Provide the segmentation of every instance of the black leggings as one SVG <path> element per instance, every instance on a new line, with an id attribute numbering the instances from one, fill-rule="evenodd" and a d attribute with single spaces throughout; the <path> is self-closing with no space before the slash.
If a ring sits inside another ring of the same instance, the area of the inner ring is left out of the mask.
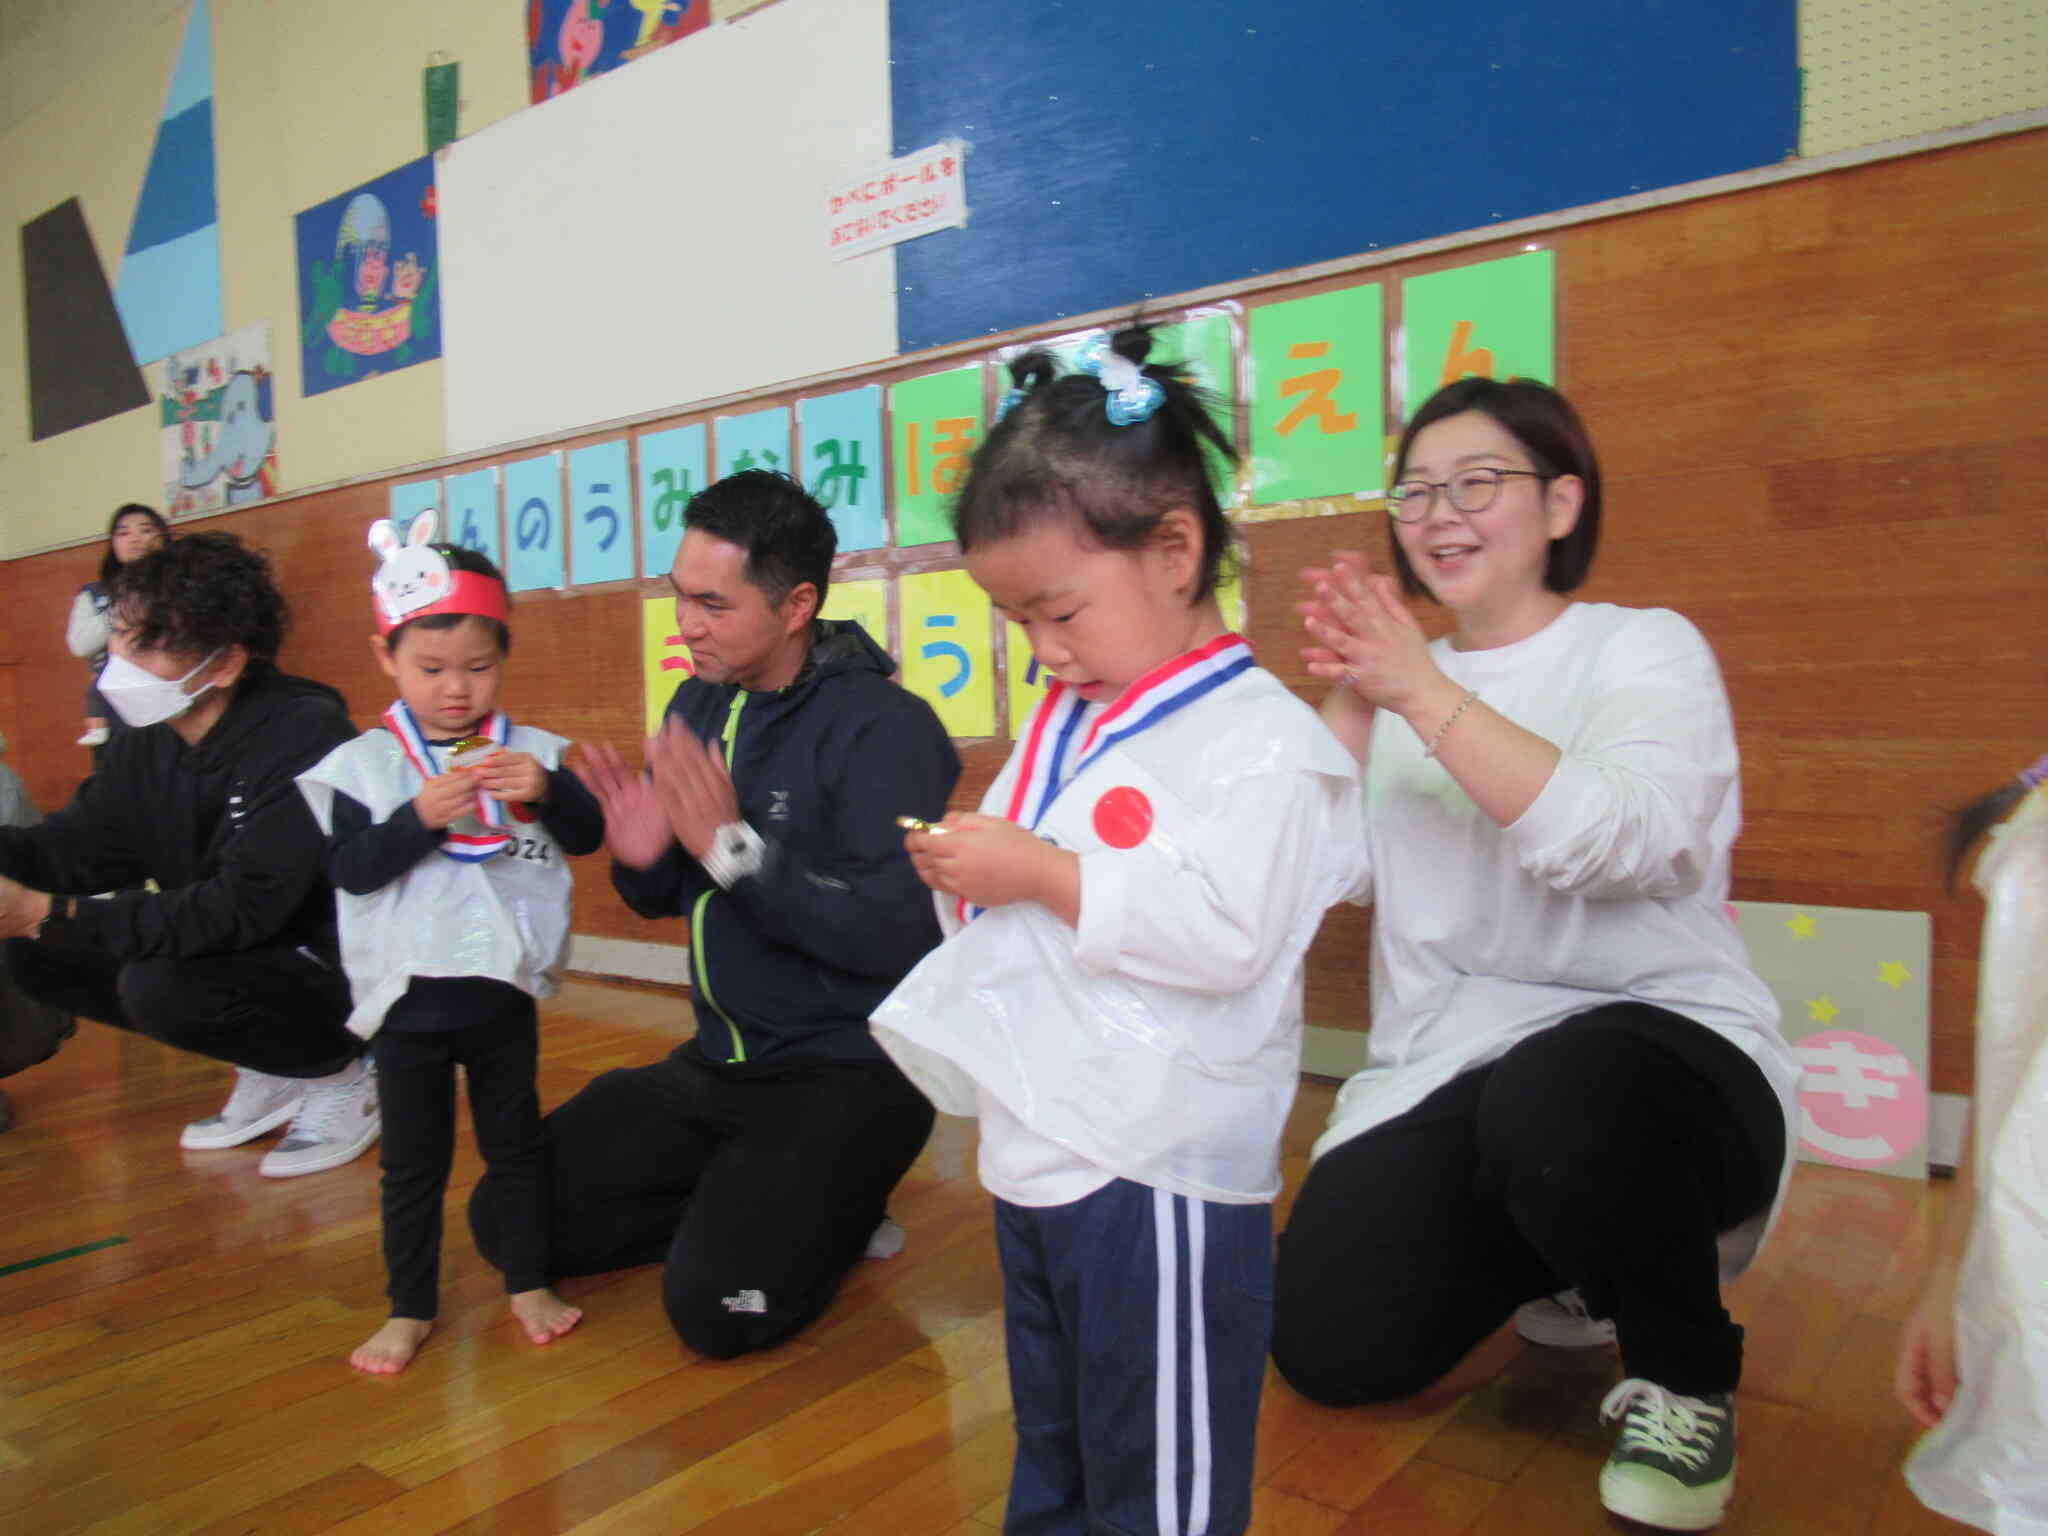
<path id="1" fill-rule="evenodd" d="M 1595 1315 L 1615 1318 L 1626 1371 L 1690 1396 L 1735 1389 L 1740 1377 L 1742 1332 L 1720 1305 L 1717 1235 L 1767 1208 L 1779 1184 L 1786 1138 L 1782 1109 L 1762 1071 L 1738 1047 L 1696 1023 L 1647 1004 L 1615 1004 L 1580 1014 L 1519 1043 L 1497 1061 L 1462 1074 L 1409 1111 L 1334 1148 L 1313 1164 L 1279 1243 L 1274 1358 L 1283 1376 L 1308 1398 L 1340 1405 L 1405 1399 L 1438 1381 L 1528 1299 L 1576 1286 Z"/>
<path id="2" fill-rule="evenodd" d="M 452 1163 L 455 1127 L 454 1072 L 463 1067 L 479 1151 L 502 1193 L 498 1251 L 489 1257 L 505 1272 L 506 1292 L 514 1294 L 546 1285 L 547 1179 L 537 1088 L 537 1015 L 533 998 L 510 984 L 480 978 L 418 979 L 392 1008 L 373 1042 L 383 1126 L 381 1139 L 383 1240 L 392 1316 L 429 1321 L 436 1316 L 443 1205 Z"/>
<path id="3" fill-rule="evenodd" d="M 823 1313 L 884 1215 L 889 1194 L 923 1147 L 935 1117 L 930 1103 L 888 1061 L 826 1061 L 738 1068 L 707 1063 L 687 1044 L 658 1064 L 606 1072 L 547 1116 L 551 1275 L 578 1275 L 665 1261 L 664 1300 L 673 1327 L 688 1347 L 716 1359 L 779 1344 Z M 469 1212 L 478 1249 L 497 1263 L 505 1238 L 507 1190 L 494 1167 L 476 1187 Z"/>

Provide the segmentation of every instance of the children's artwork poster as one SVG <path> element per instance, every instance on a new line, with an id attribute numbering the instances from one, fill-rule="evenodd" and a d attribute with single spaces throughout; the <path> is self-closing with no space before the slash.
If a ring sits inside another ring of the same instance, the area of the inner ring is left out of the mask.
<path id="1" fill-rule="evenodd" d="M 434 510 L 438 515 L 433 538 L 434 542 L 452 542 L 448 518 L 440 515 L 442 507 L 442 483 L 439 478 L 392 485 L 388 493 L 388 516 L 402 542 L 409 532 L 413 521 L 425 511 Z"/>
<path id="2" fill-rule="evenodd" d="M 675 562 L 685 528 L 685 511 L 691 498 L 705 486 L 708 434 L 702 422 L 641 435 L 638 439 L 641 576 L 666 577 Z"/>
<path id="3" fill-rule="evenodd" d="M 1263 506 L 1318 497 L 1379 494 L 1383 489 L 1384 354 L 1381 286 L 1365 284 L 1256 308 L 1250 311 L 1252 503 Z M 1310 515 L 1321 509 L 1302 508 L 1285 515 Z"/>
<path id="4" fill-rule="evenodd" d="M 882 463 L 882 391 L 878 384 L 800 401 L 797 408 L 804 484 L 827 510 L 837 532 L 837 549 L 842 552 L 881 548 L 886 541 Z"/>
<path id="5" fill-rule="evenodd" d="M 880 650 L 889 651 L 888 610 L 889 583 L 882 580 L 833 580 L 820 616 L 829 619 L 857 621 Z"/>
<path id="6" fill-rule="evenodd" d="M 895 383 L 890 387 L 896 543 L 902 547 L 949 541 L 956 536 L 949 517 L 950 498 L 960 489 L 983 430 L 983 369 L 979 363 Z"/>
<path id="7" fill-rule="evenodd" d="M 506 577 L 511 591 L 561 588 L 567 580 L 562 523 L 562 454 L 559 450 L 504 464 L 507 541 Z"/>
<path id="8" fill-rule="evenodd" d="M 574 580 L 579 585 L 632 579 L 635 573 L 633 540 L 632 487 L 627 440 L 619 440 L 576 448 L 569 451 L 571 549 Z"/>
<path id="9" fill-rule="evenodd" d="M 296 230 L 303 392 L 308 397 L 441 356 L 434 162 L 424 157 L 296 215 Z"/>
<path id="10" fill-rule="evenodd" d="M 715 446 L 717 465 L 715 480 L 749 469 L 766 469 L 789 473 L 791 469 L 790 435 L 791 429 L 791 411 L 787 406 L 716 419 Z"/>
<path id="11" fill-rule="evenodd" d="M 1798 1154 L 1800 1158 L 1918 1180 L 1925 1178 L 1928 1163 L 1931 918 L 1924 913 L 1751 902 L 1729 904 L 1752 964 L 1780 1004 L 1780 1029 L 1804 1069 L 1799 1090 Z"/>
<path id="12" fill-rule="evenodd" d="M 531 105 L 536 105 L 703 29 L 712 19 L 711 0 L 525 0 Z"/>
<path id="13" fill-rule="evenodd" d="M 909 574 L 900 578 L 899 597 L 901 624 L 900 661 L 903 686 L 929 701 L 953 738 L 983 738 L 995 735 L 995 718 L 991 632 L 992 607 L 988 596 L 963 569 Z"/>
<path id="14" fill-rule="evenodd" d="M 259 501 L 279 490 L 273 382 L 267 326 L 257 324 L 198 345 L 172 351 L 150 369 L 150 386 L 158 401 L 163 502 L 169 516 L 175 517 Z"/>
<path id="15" fill-rule="evenodd" d="M 1405 280 L 1402 285 L 1402 346 L 1405 353 L 1403 418 L 1439 388 L 1471 374 L 1504 380 L 1520 376 L 1555 383 L 1555 252 L 1546 249 L 1449 269 Z"/>
<path id="16" fill-rule="evenodd" d="M 692 659 L 679 631 L 673 595 L 642 599 L 644 729 L 647 736 L 655 734 L 678 684 L 695 673 Z"/>
<path id="17" fill-rule="evenodd" d="M 499 467 L 488 467 L 447 477 L 444 490 L 444 505 L 447 515 L 445 539 L 482 554 L 503 570 L 504 563 L 500 524 L 499 489 Z"/>

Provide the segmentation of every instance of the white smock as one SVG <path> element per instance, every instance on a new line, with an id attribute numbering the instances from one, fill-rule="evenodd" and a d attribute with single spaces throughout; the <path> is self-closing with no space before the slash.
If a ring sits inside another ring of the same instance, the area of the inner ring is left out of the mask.
<path id="1" fill-rule="evenodd" d="M 1675 612 L 1575 602 L 1538 633 L 1509 645 L 1465 652 L 1441 637 L 1429 649 L 1439 670 L 1502 716 L 1558 747 L 1562 759 L 1527 811 L 1505 828 L 1488 817 L 1399 717 L 1383 713 L 1373 721 L 1364 799 L 1368 855 L 1353 899 L 1375 903 L 1366 1066 L 1341 1088 L 1315 1157 L 1411 1109 L 1457 1076 L 1499 1058 L 1517 1043 L 1576 1014 L 1624 1001 L 1656 1005 L 1707 1027 L 1753 1059 L 1776 1094 L 1789 1127 L 1774 1206 L 1721 1237 L 1724 1278 L 1748 1265 L 1784 1196 L 1796 1146 L 1798 1063 L 1779 1031 L 1777 1001 L 1754 971 L 1728 905 L 1731 850 L 1741 824 L 1738 751 L 1726 692 L 1713 652 L 1695 626 Z"/>
<path id="2" fill-rule="evenodd" d="M 1906 1465 L 1906 1478 L 1923 1504 L 1944 1515 L 2005 1536 L 2048 1536 L 2048 785 L 2028 792 L 1978 862 L 1974 881 L 1986 899 L 1976 1020 L 1975 1133 L 1976 1208 L 1956 1292 L 1954 1315 L 1957 1390 L 1941 1421 L 1922 1438 Z"/>
<path id="3" fill-rule="evenodd" d="M 1252 666 L 1192 704 L 1084 762 L 1039 823 L 1040 834 L 1080 857 L 1080 925 L 1072 929 L 1036 902 L 994 907 L 962 927 L 954 899 L 938 901 L 949 938 L 916 967 L 872 1018 L 876 1039 L 943 1112 L 982 1116 L 982 1182 L 1000 1198 L 1040 1206 L 1073 1200 L 1118 1177 L 1188 1197 L 1236 1205 L 1270 1201 L 1279 1191 L 1279 1140 L 1299 1079 L 1304 954 L 1328 906 L 1345 894 L 1360 859 L 1356 764 L 1314 713 L 1267 672 Z M 981 802 L 984 814 L 1003 815 L 1019 773 L 1022 742 Z M 1112 813 L 1133 803 L 1134 790 L 1151 807 L 1150 831 L 1133 847 L 1112 846 L 1131 835 Z"/>
<path id="4" fill-rule="evenodd" d="M 415 977 L 496 979 L 541 999 L 555 995 L 568 946 L 572 874 L 562 851 L 539 820 L 523 822 L 507 817 L 510 842 L 497 854 L 475 863 L 435 853 L 421 859 L 404 876 L 366 896 L 335 890 L 343 962 L 355 1002 L 347 1027 L 360 1038 L 370 1038 Z M 417 796 L 422 780 L 391 731 L 378 727 L 341 746 L 297 780 L 324 835 L 333 835 L 333 795 L 340 791 L 365 807 L 374 825 Z M 550 773 L 558 768 L 568 740 L 545 731 L 514 724 L 505 748 L 532 755 Z"/>

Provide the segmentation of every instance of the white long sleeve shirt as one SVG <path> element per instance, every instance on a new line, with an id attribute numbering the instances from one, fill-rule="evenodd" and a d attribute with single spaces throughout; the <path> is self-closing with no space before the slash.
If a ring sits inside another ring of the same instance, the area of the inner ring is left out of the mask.
<path id="1" fill-rule="evenodd" d="M 981 1116 L 981 1181 L 1000 1198 L 1036 1207 L 1070 1202 L 1119 1177 L 1209 1201 L 1256 1204 L 1279 1191 L 1278 1142 L 1299 1076 L 1303 955 L 1327 907 L 1345 892 L 1360 859 L 1356 766 L 1312 711 L 1269 674 L 1253 667 L 1190 706 L 1086 763 L 1056 799 L 1038 830 L 1080 858 L 1080 924 L 1072 929 L 1034 902 L 995 908 L 961 928 L 951 898 L 938 904 L 950 935 L 902 983 L 872 1019 L 877 1039 L 942 1111 Z M 1099 823 L 1105 794 L 1138 792 L 1151 808 L 1150 832 L 1133 847 L 1110 846 Z M 1019 772 L 1020 749 L 983 797 L 983 812 L 1002 815 Z"/>
<path id="2" fill-rule="evenodd" d="M 1794 1126 L 1798 1065 L 1778 1030 L 1776 1000 L 1752 969 L 1727 906 L 1731 850 L 1741 822 L 1738 759 L 1729 705 L 1713 653 L 1693 624 L 1674 612 L 1575 603 L 1538 634 L 1503 648 L 1459 652 L 1444 638 L 1430 647 L 1437 666 L 1500 714 L 1558 746 L 1563 758 L 1534 803 L 1508 828 L 1495 825 L 1397 718 L 1374 722 L 1363 797 L 1368 858 L 1352 899 L 1374 904 L 1371 1023 L 1365 1068 L 1344 1085 L 1316 1156 L 1404 1112 L 1458 1074 L 1499 1057 L 1520 1040 L 1567 1017 L 1616 1001 L 1653 1003 L 1715 1030 L 1759 1063 Z"/>

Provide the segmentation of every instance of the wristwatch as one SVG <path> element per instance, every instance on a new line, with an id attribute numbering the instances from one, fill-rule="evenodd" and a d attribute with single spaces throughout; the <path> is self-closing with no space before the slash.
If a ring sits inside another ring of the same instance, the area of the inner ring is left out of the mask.
<path id="1" fill-rule="evenodd" d="M 722 888 L 730 889 L 738 880 L 758 873 L 766 861 L 767 848 L 763 840 L 745 821 L 735 821 L 720 826 L 714 834 L 711 845 L 702 862 L 705 870 Z"/>

